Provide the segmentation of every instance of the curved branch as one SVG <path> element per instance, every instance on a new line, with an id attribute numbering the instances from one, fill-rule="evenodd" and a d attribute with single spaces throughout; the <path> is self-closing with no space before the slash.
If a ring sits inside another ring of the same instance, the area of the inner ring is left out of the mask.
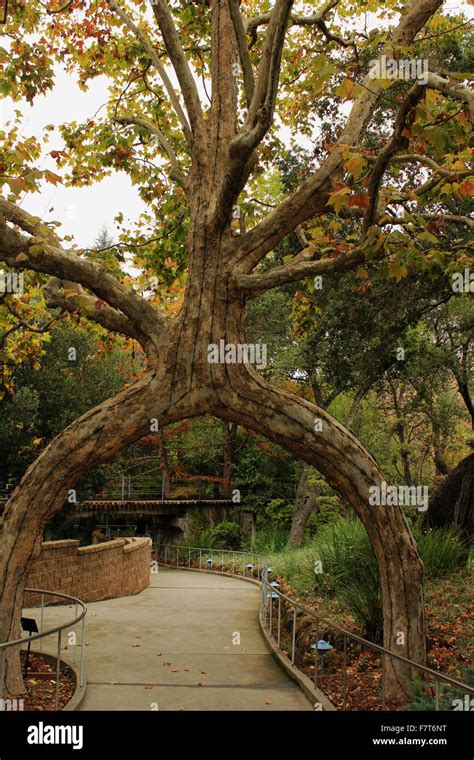
<path id="1" fill-rule="evenodd" d="M 244 82 L 244 86 L 247 103 L 249 107 L 252 100 L 255 84 L 249 50 L 246 39 L 246 31 L 243 19 L 240 12 L 238 0 L 228 0 L 233 25 L 238 47 Z"/>
<path id="2" fill-rule="evenodd" d="M 408 138 L 403 134 L 410 114 L 425 92 L 424 86 L 416 84 L 411 87 L 399 109 L 395 118 L 395 122 L 392 136 L 384 146 L 377 157 L 375 164 L 369 176 L 368 183 L 368 188 L 369 204 L 364 219 L 362 230 L 364 234 L 372 224 L 377 209 L 377 205 L 380 186 L 384 174 L 391 160 L 399 149 L 408 147 Z"/>
<path id="3" fill-rule="evenodd" d="M 111 332 L 118 333 L 139 341 L 140 335 L 131 321 L 123 314 L 102 301 L 97 301 L 97 298 L 86 293 L 81 286 L 69 281 L 52 278 L 43 288 L 43 292 L 47 306 L 51 308 L 59 308 L 70 313 L 77 313 L 89 320 L 93 321 Z"/>
<path id="4" fill-rule="evenodd" d="M 152 305 L 116 280 L 103 266 L 79 257 L 76 253 L 65 252 L 60 246 L 56 235 L 50 231 L 45 236 L 44 227 L 41 221 L 9 201 L 0 198 L 0 259 L 13 269 L 29 269 L 80 284 L 90 290 L 116 310 L 123 312 L 138 330 L 145 336 L 155 341 L 157 331 L 166 332 L 166 320 L 158 314 Z M 8 220 L 34 237 L 27 237 L 6 224 Z"/>

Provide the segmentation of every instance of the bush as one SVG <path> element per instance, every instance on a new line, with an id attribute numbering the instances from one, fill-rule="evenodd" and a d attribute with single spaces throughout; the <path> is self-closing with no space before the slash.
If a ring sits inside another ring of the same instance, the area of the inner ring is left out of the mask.
<path id="1" fill-rule="evenodd" d="M 270 525 L 258 530 L 255 538 L 250 543 L 249 547 L 253 552 L 267 556 L 271 554 L 284 551 L 287 545 L 289 530 L 283 525 Z"/>
<path id="2" fill-rule="evenodd" d="M 290 582 L 298 592 L 308 592 L 316 586 L 324 593 L 336 595 L 341 602 L 360 621 L 365 637 L 377 642 L 383 639 L 381 593 L 377 562 L 368 536 L 362 523 L 357 519 L 339 517 L 333 522 L 322 527 L 314 541 L 296 552 L 284 552 L 271 558 L 272 566 Z M 421 558 L 424 564 L 426 577 L 437 578 L 456 571 L 463 565 L 463 545 L 456 532 L 446 529 L 436 529 L 423 533 L 419 530 L 415 531 Z M 321 575 L 315 572 L 316 561 L 321 561 L 322 571 Z"/>
<path id="3" fill-rule="evenodd" d="M 287 503 L 284 499 L 278 498 L 270 501 L 266 507 L 265 512 L 266 517 L 275 525 L 280 525 L 286 528 L 291 526 L 294 510 L 294 505 Z"/>
<path id="4" fill-rule="evenodd" d="M 462 567 L 464 563 L 465 548 L 458 534 L 454 529 L 442 528 L 431 529 L 424 533 L 417 529 L 414 530 L 415 537 L 418 545 L 419 553 L 425 567 L 425 576 L 429 578 L 438 578 L 453 573 Z"/>
<path id="5" fill-rule="evenodd" d="M 337 594 L 338 598 L 354 615 L 361 623 L 365 635 L 371 640 L 378 641 L 382 640 L 383 622 L 380 588 L 377 562 L 365 529 L 361 522 L 353 518 L 339 518 L 333 523 L 324 527 L 314 542 L 313 564 L 313 579 L 325 592 Z M 317 560 L 321 561 L 322 575 L 314 574 L 314 567 Z"/>
<path id="6" fill-rule="evenodd" d="M 240 527 L 237 523 L 228 521 L 223 521 L 216 526 L 207 530 L 205 533 L 205 541 L 207 538 L 207 542 L 202 546 L 213 547 L 220 549 L 237 550 L 241 547 L 241 531 Z"/>
<path id="7" fill-rule="evenodd" d="M 436 707 L 436 701 L 425 683 L 418 679 L 414 684 L 411 701 L 403 707 L 403 711 L 435 711 Z M 465 708 L 466 693 L 461 688 L 453 687 L 440 681 L 439 709 L 442 710 L 454 710 L 455 706 L 464 711 Z M 469 686 L 474 686 L 474 669 L 470 667 L 462 669 L 461 676 L 461 680 Z M 468 700 L 473 699 L 468 694 Z"/>

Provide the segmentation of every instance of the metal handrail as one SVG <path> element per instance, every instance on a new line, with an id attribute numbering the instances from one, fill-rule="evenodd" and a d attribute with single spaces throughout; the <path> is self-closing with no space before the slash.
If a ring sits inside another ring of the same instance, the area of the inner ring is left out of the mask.
<path id="1" fill-rule="evenodd" d="M 435 679 L 435 698 L 436 710 L 439 710 L 439 681 L 461 689 L 470 694 L 474 694 L 474 688 L 459 680 L 414 661 L 400 654 L 372 642 L 329 621 L 272 586 L 267 576 L 269 566 L 268 559 L 262 555 L 251 551 L 241 551 L 225 550 L 209 547 L 176 546 L 165 544 L 154 544 L 159 553 L 160 546 L 165 548 L 165 566 L 167 562 L 167 553 L 169 548 L 172 554 L 176 554 L 176 568 L 180 567 L 178 563 L 179 551 L 188 551 L 189 560 L 187 567 L 191 567 L 190 552 L 200 551 L 200 561 L 203 553 L 221 555 L 221 565 L 224 566 L 224 555 L 242 555 L 251 559 L 257 559 L 257 581 L 262 587 L 262 598 L 259 614 L 263 625 L 267 628 L 267 603 L 269 598 L 272 604 L 274 599 L 278 598 L 278 611 L 277 644 L 279 649 L 281 629 L 281 601 L 284 600 L 294 611 L 293 617 L 292 650 L 291 662 L 294 667 L 295 655 L 296 609 L 315 619 L 319 623 L 329 627 L 344 636 L 344 649 L 345 667 L 347 666 L 346 657 L 346 648 L 347 638 L 352 640 L 371 650 L 381 654 L 382 658 L 382 710 L 385 705 L 383 669 L 385 656 L 398 660 Z M 273 608 L 271 604 L 269 634 L 275 639 L 272 628 L 272 614 Z M 205 569 L 209 572 L 223 572 L 214 568 L 212 564 Z M 232 574 L 239 575 L 235 570 L 235 565 Z M 344 707 L 347 695 L 344 693 Z M 182 565 L 180 569 L 184 569 L 186 565 Z M 315 684 L 317 676 L 315 669 Z"/>
<path id="2" fill-rule="evenodd" d="M 55 592 L 44 589 L 26 587 L 23 592 L 36 593 L 41 595 L 41 602 L 40 606 L 41 614 L 40 624 L 41 628 L 40 632 L 27 637 L 0 643 L 0 710 L 3 709 L 4 678 L 6 653 L 9 648 L 49 637 L 54 634 L 58 635 L 56 654 L 56 678 L 55 701 L 55 709 L 58 710 L 59 704 L 60 664 L 62 632 L 66 629 L 75 627 L 82 622 L 81 631 L 79 681 L 80 689 L 84 683 L 84 658 L 85 654 L 84 637 L 85 618 L 87 613 L 87 607 L 83 601 L 70 595 L 59 592 Z M 44 610 L 44 596 L 58 597 L 75 604 L 76 613 L 74 619 L 44 631 L 43 632 Z M 77 614 L 78 605 L 81 613 Z"/>

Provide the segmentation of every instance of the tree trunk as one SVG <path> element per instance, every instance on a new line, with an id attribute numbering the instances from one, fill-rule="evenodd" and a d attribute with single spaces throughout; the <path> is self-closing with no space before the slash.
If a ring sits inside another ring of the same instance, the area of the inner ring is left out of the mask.
<path id="1" fill-rule="evenodd" d="M 163 433 L 159 437 L 159 447 L 160 467 L 163 485 L 162 490 L 163 498 L 166 499 L 169 497 L 171 484 L 171 475 L 168 458 L 168 453 L 167 451 Z"/>
<path id="2" fill-rule="evenodd" d="M 378 563 L 381 584 L 384 626 L 384 647 L 420 663 L 425 663 L 424 608 L 422 590 L 423 570 L 414 539 L 401 507 L 369 506 L 370 487 L 379 487 L 386 479 L 375 461 L 349 432 L 326 412 L 302 399 L 266 385 L 261 377 L 249 368 L 246 382 L 227 368 L 230 387 L 220 396 L 225 405 L 215 412 L 266 436 L 321 472 L 331 487 L 347 500 L 364 524 L 370 538 Z M 410 696 L 413 679 L 420 675 L 405 664 L 386 658 L 386 697 L 395 699 Z M 322 421 L 322 432 L 314 433 L 315 417 Z"/>
<path id="3" fill-rule="evenodd" d="M 234 453 L 234 449 L 237 431 L 237 425 L 234 423 L 227 423 L 223 422 L 224 430 L 224 443 L 223 452 L 224 456 L 223 467 L 223 498 L 230 499 L 232 495 L 232 469 Z"/>
<path id="4" fill-rule="evenodd" d="M 395 426 L 395 431 L 399 441 L 399 448 L 403 471 L 403 477 L 406 485 L 410 486 L 413 484 L 413 480 L 408 451 L 407 451 L 405 426 L 403 418 L 403 411 L 401 407 L 400 400 L 395 386 L 391 384 L 392 397 L 397 420 Z"/>
<path id="5" fill-rule="evenodd" d="M 23 596 L 29 565 L 40 553 L 44 527 L 54 514 L 63 507 L 69 491 L 78 479 L 90 469 L 113 458 L 125 447 L 131 444 L 150 431 L 150 420 L 158 416 L 166 424 L 187 416 L 192 410 L 181 402 L 175 406 L 169 403 L 169 388 L 162 374 L 149 372 L 143 379 L 117 395 L 97 406 L 74 422 L 51 442 L 27 471 L 5 506 L 0 529 L 0 643 L 19 638 Z M 4 680 L 7 693 L 13 697 L 25 692 L 21 673 L 18 647 L 7 650 Z"/>
<path id="6" fill-rule="evenodd" d="M 422 525 L 427 528 L 452 527 L 457 529 L 465 540 L 468 547 L 471 543 L 474 536 L 474 454 L 470 454 L 459 463 L 436 488 L 429 501 L 428 510 L 424 513 Z"/>
<path id="7" fill-rule="evenodd" d="M 288 542 L 288 547 L 292 549 L 300 548 L 303 540 L 304 534 L 308 520 L 317 507 L 318 501 L 319 491 L 317 487 L 308 485 L 308 481 L 311 474 L 311 468 L 307 465 L 303 465 L 298 484 L 292 521 Z"/>

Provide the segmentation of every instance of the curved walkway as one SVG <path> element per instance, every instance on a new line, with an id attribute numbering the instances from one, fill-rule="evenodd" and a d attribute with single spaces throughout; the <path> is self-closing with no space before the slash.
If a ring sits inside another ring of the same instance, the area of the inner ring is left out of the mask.
<path id="1" fill-rule="evenodd" d="M 151 574 L 151 585 L 139 595 L 88 604 L 86 623 L 86 668 L 88 688 L 81 710 L 311 710 L 312 706 L 296 684 L 284 673 L 267 649 L 260 629 L 257 615 L 260 599 L 259 587 L 236 578 L 160 567 L 159 574 Z M 54 610 L 48 607 L 47 623 L 54 621 Z"/>

